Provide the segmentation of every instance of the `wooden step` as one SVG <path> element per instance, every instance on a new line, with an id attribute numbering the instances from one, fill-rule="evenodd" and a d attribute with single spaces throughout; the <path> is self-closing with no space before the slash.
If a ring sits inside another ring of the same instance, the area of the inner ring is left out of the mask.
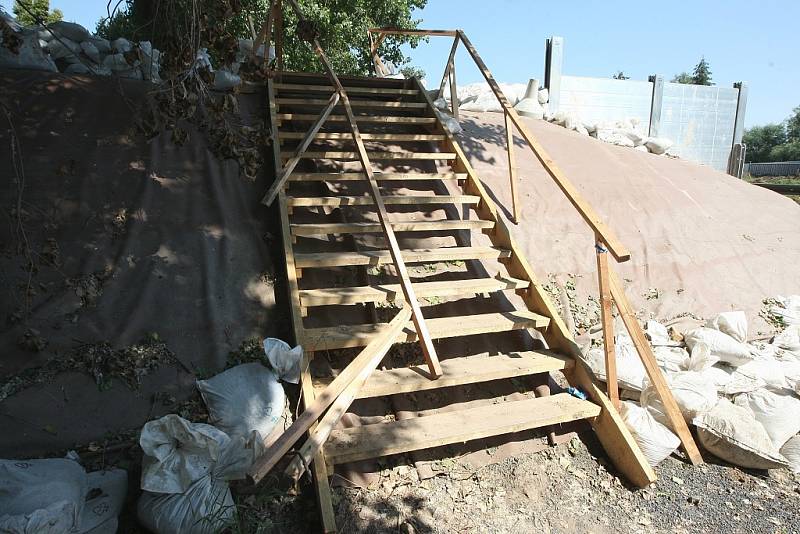
<path id="1" fill-rule="evenodd" d="M 362 139 L 366 141 L 441 141 L 447 137 L 442 134 L 418 134 L 386 133 L 381 132 L 377 133 L 361 133 Z M 338 140 L 353 141 L 352 133 L 346 132 L 318 132 L 313 139 L 328 140 Z M 279 136 L 281 140 L 298 139 L 303 139 L 306 134 L 305 132 L 280 131 Z"/>
<path id="2" fill-rule="evenodd" d="M 473 205 L 478 204 L 480 197 L 472 195 L 387 195 L 382 197 L 384 204 L 389 205 L 423 205 L 446 204 Z M 325 206 L 331 207 L 348 206 L 366 206 L 375 204 L 371 196 L 333 196 L 329 197 L 287 197 L 287 205 L 294 207 Z"/>
<path id="3" fill-rule="evenodd" d="M 351 107 L 356 108 L 382 108 L 405 109 L 423 109 L 428 107 L 427 103 L 416 102 L 383 101 L 373 100 L 350 100 Z M 280 97 L 275 99 L 278 105 L 291 106 L 326 106 L 330 103 L 328 99 L 285 98 Z M 337 107 L 344 105 L 340 102 Z"/>
<path id="4" fill-rule="evenodd" d="M 467 174 L 450 172 L 440 173 L 410 173 L 374 172 L 375 180 L 382 181 L 440 180 L 461 180 L 466 179 Z M 332 173 L 294 173 L 290 175 L 289 181 L 361 181 L 365 180 L 365 176 L 363 172 L 336 172 Z"/>
<path id="5" fill-rule="evenodd" d="M 425 318 L 432 338 L 437 339 L 502 332 L 531 328 L 539 329 L 548 327 L 550 319 L 527 310 L 519 310 L 510 312 L 501 312 L 441 318 Z M 388 323 L 378 323 L 376 324 L 346 325 L 309 329 L 304 330 L 298 343 L 307 351 L 326 350 L 366 346 L 372 338 L 386 328 Z M 409 322 L 397 342 L 415 342 L 417 338 L 413 323 Z"/>
<path id="6" fill-rule="evenodd" d="M 507 354 L 471 356 L 445 359 L 441 361 L 443 376 L 435 380 L 429 378 L 427 366 L 419 366 L 391 369 L 384 371 L 374 371 L 364 386 L 358 391 L 357 398 L 370 398 L 472 384 L 568 369 L 574 366 L 574 360 L 550 351 L 548 350 L 515 352 Z M 329 378 L 314 378 L 314 386 L 321 392 L 333 379 Z"/>
<path id="7" fill-rule="evenodd" d="M 415 95 L 419 94 L 419 90 L 413 89 L 383 88 L 375 87 L 361 87 L 345 86 L 345 90 L 347 94 L 376 94 L 399 95 Z M 297 92 L 316 92 L 331 93 L 335 90 L 333 86 L 327 85 L 293 84 L 287 83 L 276 83 L 272 86 L 277 90 Z"/>
<path id="8" fill-rule="evenodd" d="M 388 250 L 369 250 L 371 251 L 345 252 L 298 253 L 294 255 L 296 268 L 320 268 L 368 265 L 377 266 L 385 264 L 394 264 Z M 446 248 L 424 249 L 410 249 L 402 250 L 402 258 L 406 264 L 477 260 L 496 260 L 510 257 L 510 251 L 493 247 L 448 247 Z"/>
<path id="9" fill-rule="evenodd" d="M 405 301 L 400 284 L 379 284 L 381 285 L 299 290 L 301 305 L 306 307 L 365 303 L 370 302 L 388 302 L 399 303 Z M 418 298 L 441 297 L 470 296 L 501 291 L 523 289 L 529 287 L 529 281 L 507 277 L 421 282 L 412 285 Z"/>
<path id="10" fill-rule="evenodd" d="M 456 153 L 438 152 L 394 152 L 372 151 L 367 153 L 370 160 L 452 160 L 456 159 Z M 301 159 L 328 159 L 355 160 L 359 157 L 358 152 L 344 151 L 306 151 L 301 155 Z M 284 159 L 288 159 L 295 156 L 295 151 L 282 151 L 280 156 Z"/>
<path id="11" fill-rule="evenodd" d="M 478 439 L 524 431 L 572 421 L 596 417 L 600 412 L 600 407 L 590 402 L 578 399 L 566 393 L 562 393 L 546 397 L 504 402 L 455 411 L 440 412 L 431 415 L 398 421 L 367 425 L 333 431 L 325 445 L 324 451 L 328 461 L 333 464 L 345 463 L 456 443 L 462 443 Z"/>
<path id="12" fill-rule="evenodd" d="M 409 124 L 435 124 L 438 119 L 435 117 L 414 117 L 398 116 L 376 115 L 355 115 L 356 123 L 386 123 Z M 275 116 L 278 120 L 291 121 L 304 121 L 315 122 L 319 116 L 315 114 L 279 113 Z M 325 122 L 349 122 L 347 115 L 330 115 Z"/>
<path id="13" fill-rule="evenodd" d="M 379 222 L 359 222 L 355 223 L 328 223 L 290 224 L 292 235 L 299 236 L 365 233 L 383 233 L 383 228 Z M 452 231 L 459 230 L 493 229 L 495 223 L 491 221 L 477 220 L 440 220 L 438 221 L 424 221 L 392 222 L 392 229 L 396 232 Z"/>

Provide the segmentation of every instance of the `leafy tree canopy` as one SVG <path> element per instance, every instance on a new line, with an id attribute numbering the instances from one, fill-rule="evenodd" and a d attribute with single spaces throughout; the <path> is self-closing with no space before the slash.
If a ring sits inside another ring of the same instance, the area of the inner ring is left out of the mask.
<path id="1" fill-rule="evenodd" d="M 625 80 L 630 79 L 630 77 L 625 75 L 624 72 L 620 70 L 615 74 L 611 77 L 614 79 L 621 80 Z"/>
<path id="2" fill-rule="evenodd" d="M 786 125 L 787 139 L 792 142 L 796 141 L 800 141 L 800 106 L 793 108 L 793 115 L 789 117 L 786 121 Z"/>
<path id="3" fill-rule="evenodd" d="M 681 73 L 676 75 L 672 78 L 671 82 L 675 83 L 686 84 L 693 84 L 693 76 L 686 72 Z"/>
<path id="4" fill-rule="evenodd" d="M 13 12 L 19 23 L 25 26 L 31 26 L 39 24 L 37 19 L 42 20 L 46 23 L 50 23 L 59 21 L 63 19 L 63 13 L 57 9 L 50 11 L 49 0 L 15 0 L 13 7 Z M 23 8 L 20 4 L 24 4 L 27 10 Z"/>
<path id="5" fill-rule="evenodd" d="M 692 83 L 699 85 L 713 85 L 712 81 L 712 77 L 710 66 L 703 56 L 700 61 L 694 68 L 692 79 Z"/>
<path id="6" fill-rule="evenodd" d="M 786 133 L 783 124 L 768 124 L 763 126 L 757 126 L 746 130 L 743 136 L 743 141 L 747 147 L 746 159 L 750 162 L 762 162 L 771 161 L 770 153 L 776 147 L 786 142 Z"/>

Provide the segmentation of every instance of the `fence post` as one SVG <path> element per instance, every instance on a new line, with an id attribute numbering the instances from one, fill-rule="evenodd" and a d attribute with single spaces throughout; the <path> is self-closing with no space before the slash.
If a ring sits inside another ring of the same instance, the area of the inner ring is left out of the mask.
<path id="1" fill-rule="evenodd" d="M 748 86 L 746 82 L 738 82 L 733 85 L 738 90 L 738 94 L 736 112 L 731 150 L 729 157 L 727 173 L 731 175 L 741 178 L 746 151 L 742 144 L 742 140 L 744 128 L 744 120 L 746 109 Z"/>
<path id="2" fill-rule="evenodd" d="M 545 61 L 545 75 L 544 82 L 549 94 L 549 99 L 548 110 L 552 113 L 558 111 L 560 100 L 560 94 L 563 59 L 564 41 L 562 37 L 557 36 L 553 36 L 546 40 Z"/>
<path id="3" fill-rule="evenodd" d="M 661 117 L 663 105 L 664 77 L 660 75 L 653 75 L 649 77 L 649 81 L 653 83 L 653 90 L 651 102 L 651 110 L 650 115 L 648 135 L 652 137 L 657 137 L 659 134 Z"/>

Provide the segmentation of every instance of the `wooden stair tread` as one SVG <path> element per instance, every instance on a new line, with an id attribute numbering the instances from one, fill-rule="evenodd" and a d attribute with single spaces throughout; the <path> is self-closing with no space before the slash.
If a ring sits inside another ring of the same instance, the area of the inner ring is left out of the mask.
<path id="1" fill-rule="evenodd" d="M 355 115 L 356 123 L 389 123 L 412 124 L 435 124 L 438 118 L 434 117 L 413 117 L 385 115 Z M 317 120 L 318 114 L 277 113 L 276 118 L 279 120 L 302 121 L 309 121 L 313 122 Z M 325 122 L 349 122 L 347 115 L 330 115 Z"/>
<path id="2" fill-rule="evenodd" d="M 338 464 L 468 441 L 544 427 L 555 424 L 596 417 L 600 412 L 599 406 L 564 393 L 546 397 L 504 402 L 454 411 L 444 411 L 421 417 L 336 430 L 332 432 L 324 448 L 327 459 L 331 464 Z"/>
<path id="3" fill-rule="evenodd" d="M 372 140 L 391 141 L 441 141 L 447 138 L 442 134 L 424 134 L 402 133 L 394 133 L 378 132 L 376 133 L 361 133 L 362 139 L 366 141 Z M 353 137 L 351 133 L 347 132 L 318 132 L 314 138 L 317 139 L 342 140 L 352 141 Z M 302 139 L 306 134 L 305 132 L 283 131 L 279 131 L 279 137 L 282 139 Z"/>
<path id="4" fill-rule="evenodd" d="M 427 108 L 427 103 L 415 102 L 382 101 L 376 100 L 364 100 L 352 99 L 350 102 L 352 108 L 386 108 L 409 109 L 422 109 Z M 326 106 L 330 103 L 328 99 L 289 98 L 277 97 L 275 102 L 279 105 L 302 106 Z M 344 105 L 340 102 L 337 107 Z"/>
<path id="5" fill-rule="evenodd" d="M 359 233 L 383 233 L 383 226 L 378 222 L 355 222 L 353 223 L 322 223 L 290 224 L 292 235 L 300 236 Z M 396 232 L 452 231 L 460 230 L 489 229 L 494 227 L 494 221 L 474 220 L 440 220 L 438 221 L 407 221 L 391 222 L 392 229 Z"/>
<path id="6" fill-rule="evenodd" d="M 370 160 L 400 159 L 443 160 L 451 160 L 456 159 L 456 153 L 436 152 L 397 152 L 375 151 L 368 151 L 367 154 Z M 358 158 L 358 153 L 353 151 L 306 151 L 301 155 L 301 159 L 343 159 L 354 160 Z M 295 151 L 281 151 L 281 157 L 287 159 L 295 156 Z"/>
<path id="7" fill-rule="evenodd" d="M 531 328 L 547 328 L 551 319 L 527 310 L 516 310 L 509 312 L 500 312 L 441 318 L 425 318 L 432 338 L 437 339 L 492 333 Z M 343 348 L 362 347 L 367 345 L 374 335 L 386 327 L 388 323 L 379 323 L 375 324 L 345 325 L 330 327 L 304 329 L 300 343 L 307 351 Z M 417 338 L 413 323 L 409 322 L 397 342 L 414 342 Z"/>
<path id="8" fill-rule="evenodd" d="M 387 195 L 382 197 L 384 204 L 389 205 L 410 205 L 449 204 L 476 205 L 480 200 L 478 196 L 470 195 Z M 330 196 L 326 197 L 287 197 L 288 206 L 358 206 L 373 205 L 374 201 L 371 196 Z"/>
<path id="9" fill-rule="evenodd" d="M 351 304 L 370 302 L 404 302 L 404 297 L 400 284 L 378 284 L 380 285 L 299 290 L 301 304 L 306 307 L 330 305 Z M 412 285 L 417 297 L 421 298 L 459 296 L 465 296 L 509 290 L 525 289 L 531 284 L 525 280 L 506 277 L 499 278 L 486 278 L 425 282 L 420 282 Z"/>
<path id="10" fill-rule="evenodd" d="M 442 360 L 443 376 L 435 380 L 429 380 L 427 366 L 417 366 L 379 371 L 374 371 L 366 383 L 357 394 L 357 398 L 369 398 L 450 387 L 532 375 L 571 368 L 575 360 L 549 351 L 523 351 L 506 354 L 469 356 Z M 334 379 L 322 378 L 313 380 L 315 388 L 321 391 Z"/>
<path id="11" fill-rule="evenodd" d="M 419 90 L 413 89 L 383 88 L 371 87 L 357 87 L 345 85 L 345 91 L 349 94 L 379 94 L 402 95 L 415 95 L 419 94 Z M 286 83 L 275 83 L 274 86 L 277 90 L 305 92 L 321 92 L 332 93 L 335 88 L 329 85 L 298 84 Z"/>
<path id="12" fill-rule="evenodd" d="M 365 265 L 371 265 L 375 266 L 393 263 L 388 250 L 370 250 L 372 251 L 346 252 L 295 253 L 295 263 L 297 268 L 314 268 Z M 499 259 L 510 257 L 510 251 L 493 247 L 448 247 L 446 248 L 424 249 L 410 249 L 402 250 L 402 258 L 406 264 L 432 262 Z"/>
<path id="13" fill-rule="evenodd" d="M 389 173 L 375 172 L 374 176 L 377 181 L 434 180 L 462 180 L 467 178 L 466 173 L 456 173 L 452 172 L 438 173 Z M 352 181 L 365 180 L 365 176 L 363 172 L 335 172 L 331 173 L 292 173 L 288 181 Z"/>

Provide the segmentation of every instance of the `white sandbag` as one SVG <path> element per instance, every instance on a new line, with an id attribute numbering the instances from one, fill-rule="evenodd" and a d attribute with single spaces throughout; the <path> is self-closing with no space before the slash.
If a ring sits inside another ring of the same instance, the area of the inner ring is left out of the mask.
<path id="1" fill-rule="evenodd" d="M 654 355 L 659 366 L 664 372 L 671 373 L 679 372 L 687 369 L 689 359 L 689 353 L 684 349 L 680 347 L 663 346 L 660 345 L 652 347 Z"/>
<path id="2" fill-rule="evenodd" d="M 444 110 L 448 109 L 448 104 L 445 98 L 437 97 L 433 102 L 434 107 L 439 110 Z"/>
<path id="3" fill-rule="evenodd" d="M 113 468 L 107 470 L 88 473 L 87 478 L 87 484 L 88 490 L 87 499 L 79 519 L 78 532 L 90 534 L 115 534 L 118 526 L 118 517 L 124 504 L 128 486 L 128 479 L 126 470 Z"/>
<path id="4" fill-rule="evenodd" d="M 52 72 L 57 72 L 58 70 L 55 64 L 41 45 L 36 32 L 23 31 L 14 35 L 22 40 L 16 53 L 4 46 L 3 45 L 3 37 L 0 32 L 0 68 L 17 69 L 25 69 L 40 70 Z"/>
<path id="5" fill-rule="evenodd" d="M 597 139 L 601 141 L 619 146 L 628 147 L 634 147 L 634 143 L 625 135 L 616 132 L 612 130 L 598 129 L 596 132 Z"/>
<path id="6" fill-rule="evenodd" d="M 625 424 L 650 465 L 654 467 L 675 451 L 680 444 L 680 439 L 665 426 L 654 419 L 648 411 L 630 402 L 622 402 L 620 406 L 620 414 Z"/>
<path id="7" fill-rule="evenodd" d="M 81 75 L 90 74 L 93 72 L 85 64 L 81 63 L 76 63 L 68 65 L 63 72 L 66 74 L 72 74 Z"/>
<path id="8" fill-rule="evenodd" d="M 774 359 L 761 359 L 757 360 L 753 360 L 743 365 L 738 366 L 734 373 L 734 379 L 742 377 L 755 381 L 762 381 L 768 387 L 779 390 L 788 388 L 788 384 L 784 373 L 784 369 L 780 362 Z"/>
<path id="9" fill-rule="evenodd" d="M 796 474 L 800 474 L 800 435 L 796 435 L 787 441 L 780 450 L 780 454 L 786 458 L 789 464 L 789 468 Z"/>
<path id="10" fill-rule="evenodd" d="M 62 37 L 59 39 L 54 39 L 48 42 L 47 50 L 53 60 L 73 58 L 71 59 L 75 60 L 82 50 L 78 43 Z"/>
<path id="11" fill-rule="evenodd" d="M 547 88 L 543 88 L 538 91 L 537 95 L 537 99 L 540 104 L 544 104 L 548 102 L 549 100 L 549 91 Z"/>
<path id="12" fill-rule="evenodd" d="M 76 23 L 63 21 L 58 21 L 48 25 L 51 31 L 63 39 L 64 38 L 68 39 L 77 43 L 85 40 L 89 38 L 90 34 L 88 30 L 82 26 Z"/>
<path id="13" fill-rule="evenodd" d="M 618 383 L 621 387 L 637 391 L 642 391 L 647 373 L 629 337 L 624 334 L 620 334 L 615 337 L 615 353 Z M 605 358 L 604 348 L 593 348 L 586 352 L 586 361 L 593 373 L 601 380 L 606 381 Z"/>
<path id="14" fill-rule="evenodd" d="M 225 90 L 229 90 L 241 84 L 241 77 L 227 69 L 223 68 L 214 71 L 214 89 L 223 91 Z"/>
<path id="15" fill-rule="evenodd" d="M 97 49 L 101 54 L 107 54 L 111 52 L 111 45 L 110 41 L 104 38 L 94 35 L 93 35 L 88 38 L 88 42 L 91 42 Z"/>
<path id="16" fill-rule="evenodd" d="M 735 401 L 736 405 L 750 410 L 756 420 L 760 422 L 770 437 L 776 449 L 780 449 L 789 439 L 800 431 L 800 399 L 791 394 L 778 394 L 764 389 L 736 396 Z"/>
<path id="17" fill-rule="evenodd" d="M 716 364 L 699 372 L 707 382 L 713 384 L 717 389 L 718 393 L 723 393 L 727 385 L 730 384 L 733 379 L 733 373 L 734 369 L 722 364 Z"/>
<path id="18" fill-rule="evenodd" d="M 719 398 L 715 385 L 708 382 L 701 374 L 690 371 L 685 371 L 679 373 L 669 374 L 665 376 L 666 381 L 678 406 L 685 420 L 689 422 L 697 416 L 706 412 L 715 406 Z M 656 420 L 671 429 L 673 428 L 665 414 L 664 407 L 654 385 L 647 380 L 640 399 L 641 406 L 647 409 Z"/>
<path id="19" fill-rule="evenodd" d="M 127 71 L 131 69 L 132 65 L 128 63 L 123 53 L 117 53 L 115 54 L 110 54 L 103 58 L 102 65 L 111 70 L 117 72 Z"/>
<path id="20" fill-rule="evenodd" d="M 116 53 L 123 53 L 131 51 L 134 48 L 131 42 L 124 38 L 120 37 L 112 41 L 111 44 L 112 51 Z"/>
<path id="21" fill-rule="evenodd" d="M 435 111 L 439 119 L 442 123 L 444 128 L 453 135 L 461 134 L 463 130 L 459 122 L 455 118 L 448 114 L 437 109 Z"/>
<path id="22" fill-rule="evenodd" d="M 679 346 L 679 344 L 670 338 L 667 327 L 655 320 L 646 321 L 644 330 L 652 346 Z"/>
<path id="23" fill-rule="evenodd" d="M 752 392 L 766 387 L 766 383 L 762 379 L 750 377 L 738 373 L 734 370 L 728 383 L 724 385 L 721 392 L 726 395 L 733 396 L 738 394 Z"/>
<path id="24" fill-rule="evenodd" d="M 720 361 L 719 357 L 712 355 L 710 347 L 705 342 L 696 342 L 693 347 L 690 355 L 686 363 L 686 370 L 701 372 L 711 367 Z"/>
<path id="25" fill-rule="evenodd" d="M 82 51 L 93 63 L 98 64 L 101 62 L 101 58 L 100 53 L 96 46 L 92 42 L 87 40 L 88 41 L 81 42 L 80 45 Z"/>
<path id="26" fill-rule="evenodd" d="M 18 534 L 63 534 L 77 527 L 79 518 L 83 510 L 88 484 L 86 473 L 81 465 L 70 459 L 55 458 L 51 459 L 16 460 L 0 460 L 0 532 Z"/>
<path id="27" fill-rule="evenodd" d="M 766 431 L 749 410 L 738 407 L 723 397 L 712 410 L 695 418 L 693 422 L 697 428 L 698 440 L 705 449 L 720 458 L 732 464 L 751 469 L 770 469 L 786 467 L 789 463 L 775 448 Z"/>
<path id="28" fill-rule="evenodd" d="M 274 372 L 258 363 L 254 362 L 239 365 L 225 371 L 207 380 L 197 380 L 197 386 L 209 411 L 209 422 L 217 427 L 231 437 L 240 436 L 247 438 L 253 431 L 257 431 L 262 439 L 267 437 L 282 416 L 285 404 L 285 393 Z"/>
<path id="29" fill-rule="evenodd" d="M 774 337 L 772 344 L 777 346 L 778 348 L 798 354 L 800 357 L 800 325 L 791 325 L 785 329 Z"/>
<path id="30" fill-rule="evenodd" d="M 709 347 L 711 354 L 719 358 L 719 360 L 734 366 L 741 365 L 756 358 L 747 345 L 734 339 L 727 334 L 714 329 L 704 327 L 700 327 L 689 331 L 684 334 L 684 341 L 691 351 L 696 343 L 704 343 Z"/>
<path id="31" fill-rule="evenodd" d="M 207 475 L 192 484 L 186 493 L 160 494 L 144 491 L 137 502 L 137 518 L 144 527 L 156 534 L 215 534 L 223 531 L 233 523 L 236 510 L 235 504 L 226 481 Z"/>
<path id="32" fill-rule="evenodd" d="M 644 144 L 650 152 L 658 155 L 663 154 L 674 144 L 671 140 L 664 138 L 650 137 L 645 140 Z"/>
<path id="33" fill-rule="evenodd" d="M 276 373 L 279 379 L 294 384 L 298 384 L 300 377 L 300 366 L 303 354 L 303 349 L 299 345 L 292 348 L 284 341 L 276 338 L 265 338 L 263 341 L 263 347 L 267 358 L 272 368 Z"/>
<path id="34" fill-rule="evenodd" d="M 796 360 L 781 360 L 779 363 L 786 385 L 784 389 L 800 395 L 800 361 Z"/>
<path id="35" fill-rule="evenodd" d="M 713 317 L 706 322 L 706 327 L 715 329 L 728 335 L 737 341 L 742 342 L 746 342 L 747 338 L 747 319 L 744 311 L 733 311 L 731 312 L 723 312 Z"/>
<path id="36" fill-rule="evenodd" d="M 787 297 L 777 296 L 776 299 L 779 304 L 770 308 L 770 311 L 772 315 L 779 318 L 787 325 L 800 325 L 800 295 L 791 295 Z"/>
<path id="37" fill-rule="evenodd" d="M 634 147 L 643 146 L 645 141 L 647 138 L 645 135 L 640 133 L 633 129 L 629 128 L 623 128 L 621 129 L 615 129 L 614 133 L 627 137 L 633 144 Z"/>

